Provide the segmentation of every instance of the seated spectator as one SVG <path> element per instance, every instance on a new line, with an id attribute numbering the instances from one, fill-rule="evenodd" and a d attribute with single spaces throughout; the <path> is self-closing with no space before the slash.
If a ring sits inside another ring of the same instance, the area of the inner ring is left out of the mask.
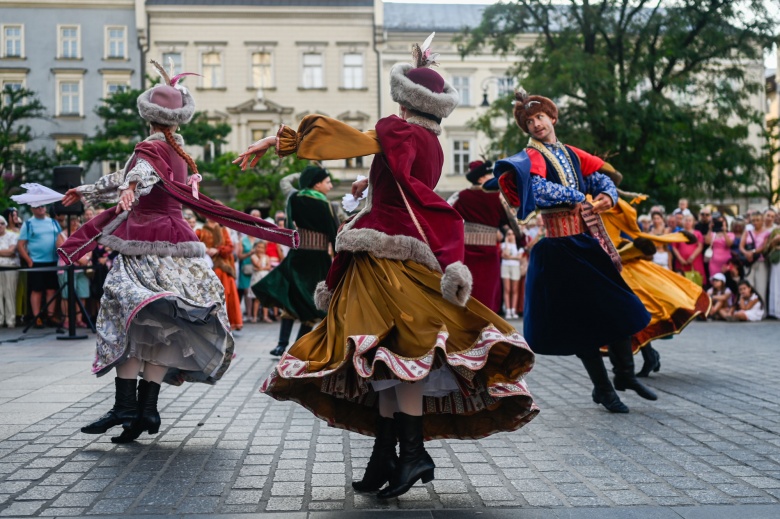
<path id="1" fill-rule="evenodd" d="M 17 254 L 17 250 L 18 234 L 11 232 L 7 230 L 8 224 L 6 219 L 0 215 L 0 325 L 4 324 L 9 328 L 14 328 L 16 323 L 16 296 L 18 277 L 19 258 Z"/>
<path id="2" fill-rule="evenodd" d="M 33 217 L 23 223 L 20 233 L 18 245 L 18 252 L 24 266 L 32 268 L 43 267 L 55 267 L 57 262 L 56 247 L 57 237 L 62 230 L 59 223 L 46 215 L 46 206 L 32 207 Z M 30 271 L 27 276 L 30 293 L 30 304 L 35 320 L 34 327 L 39 328 L 44 328 L 44 320 L 39 314 L 45 314 L 47 323 L 51 326 L 57 327 L 62 323 L 54 317 L 55 307 L 55 295 L 59 285 L 56 270 L 46 271 Z M 43 301 L 49 301 L 48 307 L 42 311 Z"/>
<path id="3" fill-rule="evenodd" d="M 753 322 L 762 321 L 764 312 L 763 302 L 760 296 L 754 290 L 748 281 L 744 280 L 739 283 L 739 297 L 737 307 L 732 316 L 729 320 L 734 321 L 749 321 Z"/>
<path id="4" fill-rule="evenodd" d="M 708 317 L 714 320 L 727 320 L 727 317 L 732 314 L 733 308 L 733 293 L 726 285 L 726 276 L 722 273 L 716 273 L 710 278 L 711 287 L 707 292 L 712 302 L 712 305 Z"/>

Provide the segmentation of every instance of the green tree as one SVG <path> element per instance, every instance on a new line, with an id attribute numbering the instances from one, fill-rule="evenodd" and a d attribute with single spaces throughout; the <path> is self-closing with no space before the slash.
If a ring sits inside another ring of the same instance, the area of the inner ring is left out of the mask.
<path id="1" fill-rule="evenodd" d="M 551 97 L 559 103 L 560 115 L 556 132 L 561 139 L 606 157 L 624 173 L 626 189 L 645 192 L 668 206 L 681 196 L 719 198 L 732 195 L 755 180 L 760 154 L 746 143 L 751 129 L 763 127 L 763 114 L 750 105 L 749 98 L 763 87 L 763 75 L 749 72 L 762 67 L 763 50 L 773 45 L 775 25 L 764 0 L 627 0 L 573 1 L 557 5 L 551 0 L 516 0 L 486 7 L 480 25 L 460 38 L 464 55 L 487 49 L 519 59 L 510 72 L 529 93 Z M 512 121 L 510 98 L 498 99 L 473 125 L 491 138 L 493 153 L 516 154 L 528 138 L 513 124 L 495 129 L 497 119 Z M 539 36 L 531 46 L 520 48 L 516 35 L 532 33 Z"/>
<path id="2" fill-rule="evenodd" d="M 21 184 L 27 182 L 43 182 L 51 167 L 55 164 L 53 156 L 45 149 L 31 150 L 27 146 L 36 138 L 30 126 L 23 122 L 30 119 L 46 119 L 46 110 L 34 91 L 23 89 L 15 90 L 7 86 L 0 94 L 0 150 L 0 194 L 0 211 L 13 204 L 9 197 L 18 191 Z"/>
<path id="3" fill-rule="evenodd" d="M 234 200 L 227 204 L 239 210 L 244 210 L 249 207 L 268 207 L 271 212 L 281 209 L 285 209 L 285 198 L 278 183 L 284 176 L 302 171 L 309 162 L 293 155 L 281 159 L 269 152 L 261 158 L 256 167 L 243 171 L 231 162 L 238 156 L 234 153 L 225 153 L 210 163 L 203 165 L 204 180 L 217 180 L 226 185 L 234 187 L 236 194 Z"/>
<path id="4" fill-rule="evenodd" d="M 753 192 L 757 196 L 765 198 L 770 206 L 774 205 L 780 202 L 780 180 L 775 178 L 775 174 L 778 158 L 780 158 L 780 121 L 775 118 L 767 121 L 766 126 L 762 134 L 765 144 L 762 150 L 761 158 L 758 168 L 760 176 Z"/>

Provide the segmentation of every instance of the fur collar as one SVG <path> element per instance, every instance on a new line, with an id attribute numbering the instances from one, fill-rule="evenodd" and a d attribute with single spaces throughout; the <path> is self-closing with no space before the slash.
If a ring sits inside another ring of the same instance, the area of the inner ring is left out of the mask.
<path id="1" fill-rule="evenodd" d="M 161 132 L 157 132 L 152 134 L 144 140 L 144 142 L 157 141 L 166 141 L 165 135 Z M 182 136 L 177 133 L 173 134 L 174 139 L 180 147 L 185 145 L 184 141 Z"/>
<path id="2" fill-rule="evenodd" d="M 412 116 L 407 117 L 406 122 L 420 126 L 432 132 L 436 135 L 440 135 L 442 130 L 440 125 L 434 121 L 420 116 L 416 116 L 412 115 Z"/>

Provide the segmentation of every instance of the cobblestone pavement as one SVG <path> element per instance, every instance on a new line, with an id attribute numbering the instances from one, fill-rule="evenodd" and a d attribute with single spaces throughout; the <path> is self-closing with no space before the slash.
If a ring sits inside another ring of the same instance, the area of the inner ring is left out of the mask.
<path id="1" fill-rule="evenodd" d="M 385 502 L 353 492 L 349 482 L 360 477 L 370 452 L 372 439 L 330 428 L 297 405 L 277 402 L 256 391 L 274 362 L 268 354 L 279 332 L 276 325 L 248 325 L 237 339 L 238 358 L 217 386 L 192 385 L 164 387 L 159 400 L 163 424 L 159 434 L 125 446 L 113 445 L 106 436 L 80 434 L 79 427 L 104 413 L 113 403 L 113 377 L 97 379 L 89 374 L 94 340 L 59 341 L 34 329 L 23 342 L 7 342 L 21 335 L 21 329 L 0 331 L 0 516 L 125 516 L 291 512 L 284 517 L 349 517 L 383 509 L 388 517 L 491 517 L 780 517 L 780 354 L 780 322 L 754 324 L 694 323 L 681 337 L 655 343 L 662 356 L 662 369 L 647 382 L 660 393 L 658 402 L 641 401 L 634 393 L 620 394 L 632 410 L 629 415 L 612 415 L 590 401 L 591 386 L 577 358 L 539 357 L 528 382 L 543 412 L 520 432 L 500 434 L 480 441 L 437 441 L 426 444 L 437 466 L 435 482 L 416 486 L 401 498 Z"/>

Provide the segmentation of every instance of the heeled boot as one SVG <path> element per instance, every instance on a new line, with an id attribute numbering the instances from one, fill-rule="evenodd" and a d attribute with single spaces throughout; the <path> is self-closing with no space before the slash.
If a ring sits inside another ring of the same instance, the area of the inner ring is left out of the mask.
<path id="1" fill-rule="evenodd" d="M 111 438 L 112 443 L 128 443 L 134 441 L 145 431 L 151 434 L 155 434 L 159 432 L 161 421 L 157 406 L 158 398 L 161 387 L 158 383 L 141 380 L 138 387 L 138 415 L 123 431 L 120 436 Z"/>
<path id="2" fill-rule="evenodd" d="M 112 427 L 119 425 L 129 425 L 131 421 L 137 417 L 138 409 L 136 397 L 136 379 L 124 379 L 117 377 L 115 379 L 115 402 L 113 408 L 93 423 L 81 428 L 81 433 L 92 434 L 102 434 Z"/>
<path id="3" fill-rule="evenodd" d="M 288 345 L 294 323 L 293 319 L 282 318 L 281 321 L 279 341 L 277 345 L 270 353 L 275 356 L 282 356 L 284 353 Z"/>
<path id="4" fill-rule="evenodd" d="M 620 400 L 611 383 L 605 366 L 599 351 L 594 354 L 586 357 L 579 356 L 594 386 L 592 393 L 592 398 L 594 403 L 603 405 L 609 411 L 613 413 L 629 413 L 629 408 Z"/>
<path id="5" fill-rule="evenodd" d="M 635 375 L 638 377 L 648 377 L 651 371 L 657 373 L 660 369 L 660 353 L 652 347 L 653 346 L 649 343 L 640 350 L 644 361 L 642 369 Z"/>
<path id="6" fill-rule="evenodd" d="M 435 464 L 424 448 L 422 416 L 413 416 L 402 413 L 394 413 L 394 422 L 396 433 L 400 447 L 400 453 L 396 469 L 391 476 L 388 486 L 377 494 L 378 498 L 385 499 L 396 497 L 405 493 L 420 479 L 424 483 L 428 483 L 434 479 Z"/>
<path id="7" fill-rule="evenodd" d="M 378 490 L 391 479 L 391 475 L 395 472 L 398 462 L 398 457 L 396 453 L 396 447 L 397 441 L 393 418 L 388 418 L 380 416 L 377 421 L 377 430 L 372 452 L 362 480 L 352 482 L 353 488 L 359 492 L 373 492 Z"/>
<path id="8" fill-rule="evenodd" d="M 650 389 L 642 384 L 636 377 L 634 370 L 633 354 L 630 337 L 625 337 L 627 338 L 616 341 L 608 346 L 610 360 L 613 364 L 614 380 L 614 386 L 617 391 L 624 391 L 629 388 L 634 391 L 641 397 L 648 400 L 657 400 L 657 395 Z"/>

